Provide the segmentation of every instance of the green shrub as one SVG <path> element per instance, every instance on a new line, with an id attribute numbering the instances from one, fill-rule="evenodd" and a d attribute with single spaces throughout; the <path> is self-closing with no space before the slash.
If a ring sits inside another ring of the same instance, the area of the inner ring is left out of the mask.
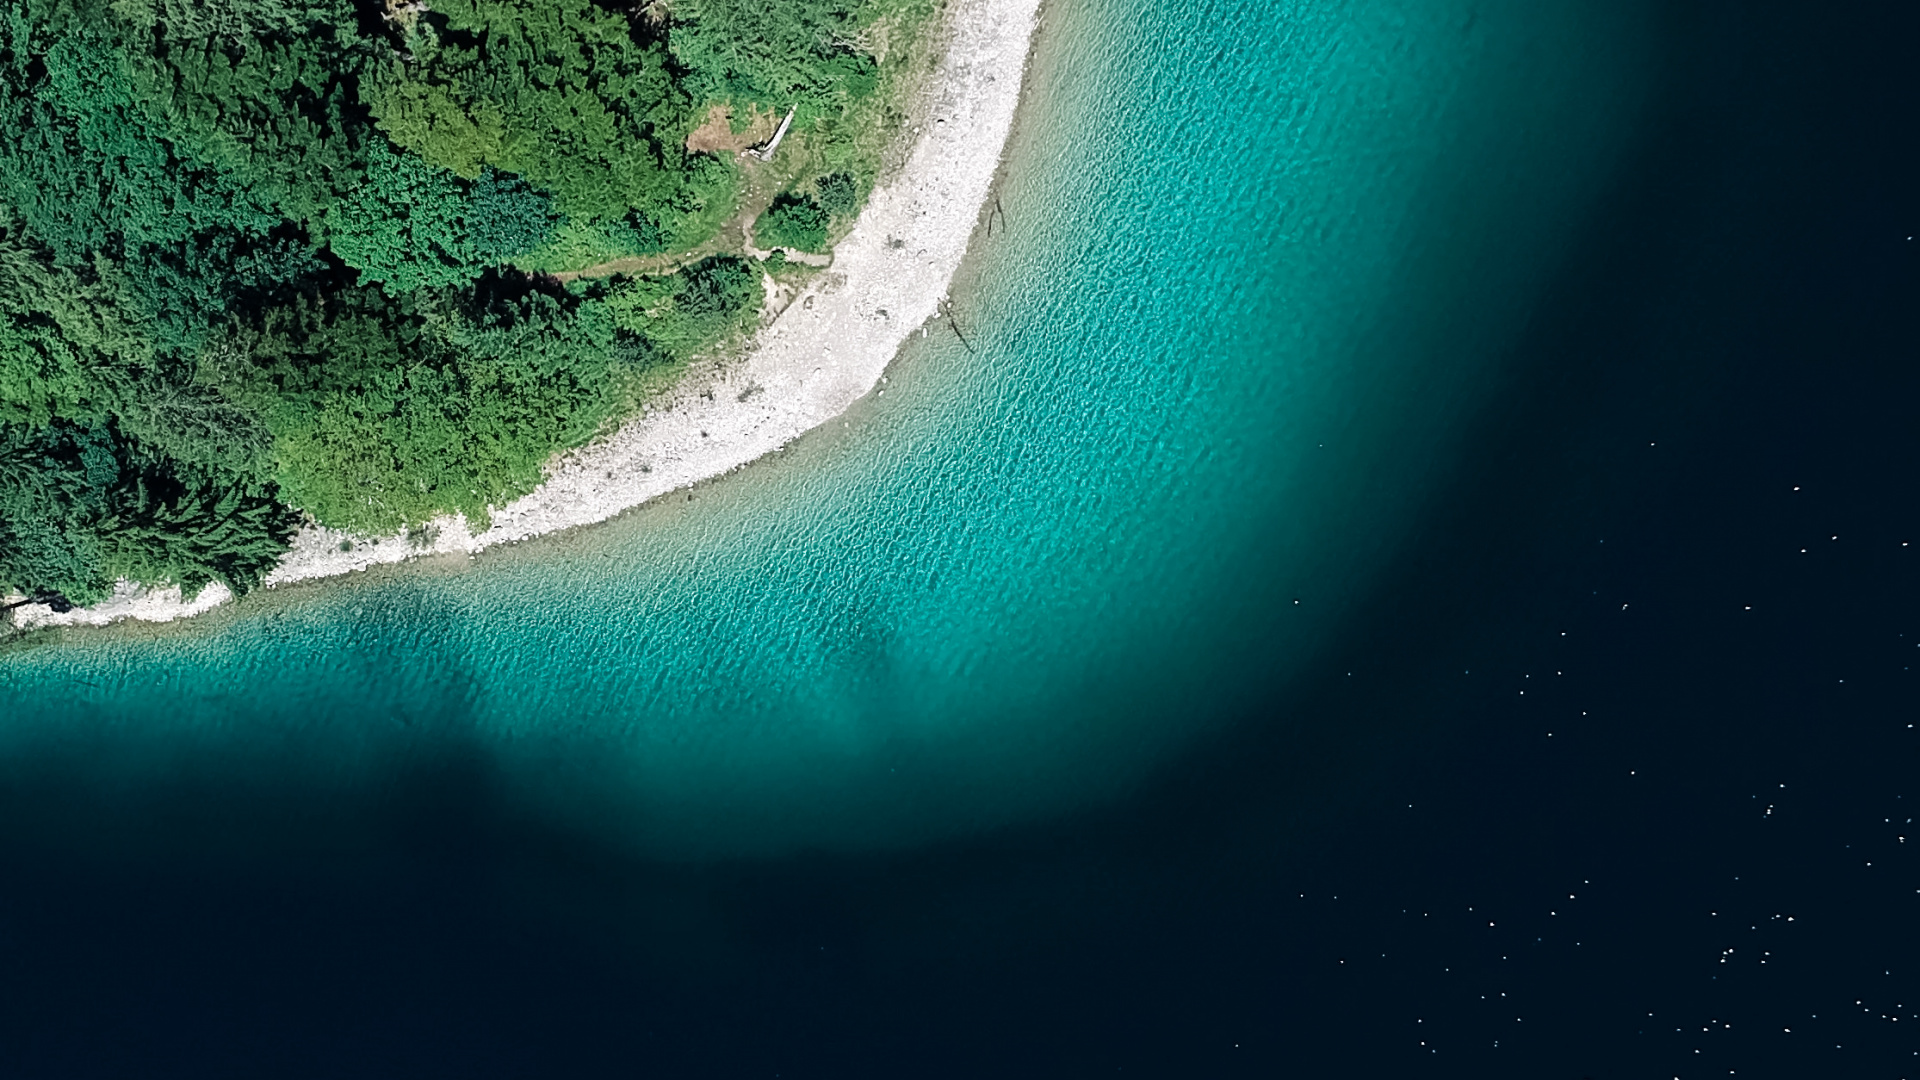
<path id="1" fill-rule="evenodd" d="M 717 255 L 702 260 L 673 275 L 619 279 L 609 288 L 604 302 L 615 326 L 644 339 L 652 350 L 674 362 L 684 362 L 713 347 L 746 324 L 750 316 L 758 311 L 761 297 L 760 274 L 753 264 L 737 256 Z"/>
<path id="2" fill-rule="evenodd" d="M 818 177 L 815 183 L 819 205 L 829 216 L 843 216 L 852 213 L 858 206 L 859 194 L 855 179 L 842 171 Z"/>
<path id="3" fill-rule="evenodd" d="M 487 168 L 468 192 L 463 217 L 474 260 L 484 266 L 505 265 L 538 249 L 550 239 L 559 223 L 551 197 L 528 186 L 521 178 Z"/>
<path id="4" fill-rule="evenodd" d="M 767 211 L 759 217 L 754 226 L 755 237 L 764 247 L 785 247 L 808 252 L 823 251 L 828 233 L 828 215 L 820 204 L 805 196 L 789 192 L 776 197 Z"/>
<path id="5" fill-rule="evenodd" d="M 328 214 L 325 220 L 328 245 L 343 262 L 360 271 L 363 281 L 379 282 L 395 293 L 470 282 L 488 270 L 535 251 L 550 239 L 558 223 L 551 198 L 528 187 L 522 179 L 487 168 L 469 185 L 452 173 L 376 141 L 369 149 L 369 164 L 364 182 Z"/>

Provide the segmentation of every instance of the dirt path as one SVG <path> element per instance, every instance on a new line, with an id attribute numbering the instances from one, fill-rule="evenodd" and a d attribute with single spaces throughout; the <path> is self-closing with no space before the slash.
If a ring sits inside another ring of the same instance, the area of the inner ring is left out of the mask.
<path id="1" fill-rule="evenodd" d="M 746 250 L 747 227 L 771 202 L 771 195 L 761 199 L 749 197 L 755 193 L 749 185 L 749 195 L 743 196 L 741 208 L 723 224 L 718 232 L 704 243 L 692 249 L 655 255 L 627 257 L 606 262 L 579 270 L 555 273 L 551 276 L 563 282 L 586 278 L 593 278 L 624 274 L 638 276 L 670 273 L 711 255 L 726 252 L 738 253 Z"/>
<path id="2" fill-rule="evenodd" d="M 781 186 L 772 182 L 767 167 L 750 158 L 741 158 L 741 165 L 745 179 L 738 209 L 706 242 L 692 249 L 655 255 L 626 257 L 578 270 L 557 273 L 550 276 L 563 282 L 586 278 L 606 277 L 618 274 L 638 276 L 670 273 L 714 254 L 744 254 L 763 260 L 772 252 L 754 247 L 750 241 L 749 227 L 770 205 Z M 786 249 L 789 261 L 820 267 L 831 265 L 831 255 L 800 252 Z"/>

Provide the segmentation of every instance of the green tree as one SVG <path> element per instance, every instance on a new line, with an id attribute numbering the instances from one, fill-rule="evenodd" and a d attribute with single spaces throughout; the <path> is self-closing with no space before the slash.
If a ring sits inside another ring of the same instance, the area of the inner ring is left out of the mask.
<path id="1" fill-rule="evenodd" d="M 532 188 L 520 178 L 486 168 L 472 185 L 464 211 L 468 241 L 477 261 L 488 266 L 506 265 L 540 247 L 550 239 L 559 221 L 550 197 Z"/>
<path id="2" fill-rule="evenodd" d="M 177 584 L 191 595 L 215 579 L 242 593 L 253 587 L 282 554 L 298 516 L 279 503 L 268 488 L 240 477 L 180 466 L 120 438 L 108 425 L 84 427 L 58 423 L 38 428 L 0 423 L 0 587 L 31 595 L 58 594 L 80 605 L 104 600 L 119 577 L 150 585 Z"/>
<path id="3" fill-rule="evenodd" d="M 325 217 L 327 245 L 345 264 L 360 271 L 363 281 L 379 282 L 398 292 L 463 283 L 478 276 L 483 267 L 467 234 L 465 194 L 453 173 L 376 142 L 370 146 L 364 182 L 355 192 L 338 202 Z"/>
<path id="4" fill-rule="evenodd" d="M 542 464 L 556 452 L 584 441 L 617 413 L 625 399 L 614 353 L 616 327 L 605 304 L 535 291 L 508 279 L 488 279 L 472 298 L 433 296 L 396 300 L 366 289 L 322 303 L 304 302 L 270 313 L 255 327 L 240 327 L 203 358 L 201 377 L 223 402 L 263 417 L 272 437 L 273 475 L 284 498 L 329 525 L 367 534 L 389 532 L 453 510 L 484 522 L 489 509 L 537 485 Z"/>
<path id="5" fill-rule="evenodd" d="M 674 275 L 619 279 L 610 286 L 604 301 L 614 326 L 644 339 L 649 350 L 676 362 L 686 362 L 741 329 L 759 308 L 761 289 L 759 272 L 750 262 L 735 255 L 710 256 Z"/>
<path id="6" fill-rule="evenodd" d="M 242 47 L 260 38 L 291 38 L 309 36 L 319 27 L 350 25 L 352 14 L 350 6 L 330 0 L 113 0 L 112 9 L 121 19 L 141 28 L 157 28 L 171 41 L 211 39 Z"/>
<path id="7" fill-rule="evenodd" d="M 391 61 L 362 91 L 369 106 L 394 142 L 459 175 L 475 179 L 485 164 L 516 174 L 553 194 L 562 213 L 610 219 L 669 203 L 680 184 L 677 174 L 686 154 L 679 143 L 689 127 L 690 105 L 667 72 L 665 49 L 636 41 L 625 17 L 596 7 L 590 0 L 443 0 L 413 23 L 407 42 L 409 59 Z"/>
<path id="8" fill-rule="evenodd" d="M 769 247 L 785 247 L 812 252 L 823 250 L 827 239 L 829 219 L 825 210 L 817 203 L 804 195 L 788 192 L 776 197 L 767 211 L 754 222 L 754 233 L 759 242 Z"/>
<path id="9" fill-rule="evenodd" d="M 362 281 L 378 282 L 395 291 L 463 284 L 542 245 L 557 224 L 550 200 L 518 179 L 486 167 L 477 181 L 467 185 L 451 172 L 377 142 L 370 147 L 364 185 L 334 206 L 325 219 L 328 246 L 343 262 L 361 272 Z"/>
<path id="10" fill-rule="evenodd" d="M 116 8 L 146 40 L 128 44 L 121 62 L 149 113 L 160 120 L 183 156 L 237 177 L 249 196 L 295 222 L 309 222 L 360 183 L 368 137 L 358 90 L 364 72 L 389 51 L 383 42 L 360 37 L 354 7 L 343 0 L 287 0 L 116 0 Z"/>
<path id="11" fill-rule="evenodd" d="M 51 254 L 32 237 L 4 203 L 0 203 L 0 421 L 42 426 L 57 418 L 87 423 L 105 416 L 128 395 L 133 369 L 151 363 L 151 349 L 145 336 L 132 324 L 106 282 L 85 279 L 73 268 L 51 265 Z"/>
<path id="12" fill-rule="evenodd" d="M 854 177 L 844 172 L 836 172 L 816 178 L 815 184 L 819 206 L 829 215 L 838 217 L 850 214 L 858 208 L 859 192 Z"/>
<path id="13" fill-rule="evenodd" d="M 113 257 L 142 244 L 167 244 L 222 229 L 260 237 L 279 224 L 280 218 L 243 179 L 179 154 L 139 97 L 117 44 L 101 30 L 81 24 L 55 36 L 49 28 L 20 21 L 16 10 L 14 20 L 0 19 L 0 54 L 9 69 L 0 101 L 0 194 L 59 265 L 86 267 L 98 253 Z"/>
<path id="14" fill-rule="evenodd" d="M 673 6 L 671 41 L 675 57 L 689 72 L 690 89 L 699 100 L 726 100 L 782 108 L 793 102 L 804 102 L 814 114 L 837 111 L 839 103 L 871 94 L 876 84 L 874 58 L 861 44 L 861 34 L 883 10 L 880 4 L 855 0 L 681 0 Z"/>

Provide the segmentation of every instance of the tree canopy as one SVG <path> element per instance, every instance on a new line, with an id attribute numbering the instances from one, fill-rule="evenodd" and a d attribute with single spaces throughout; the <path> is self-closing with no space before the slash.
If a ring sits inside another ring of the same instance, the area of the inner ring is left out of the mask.
<path id="1" fill-rule="evenodd" d="M 195 589 L 216 580 L 242 591 L 259 582 L 302 519 L 365 533 L 393 531 L 456 510 L 475 519 L 538 482 L 544 461 L 615 423 L 661 375 L 750 325 L 761 304 L 760 269 L 735 254 L 709 255 L 743 182 L 735 159 L 687 150 L 688 135 L 716 105 L 799 109 L 794 141 L 821 160 L 849 154 L 848 116 L 874 94 L 885 26 L 924 0 L 692 0 L 640 8 L 578 0 L 0 0 L 0 591 L 98 601 L 118 579 Z M 785 210 L 796 247 L 822 244 L 828 217 L 854 211 L 860 186 L 843 171 Z M 687 264 L 676 272 L 562 284 L 544 274 L 654 252 Z"/>
<path id="2" fill-rule="evenodd" d="M 829 216 L 819 203 L 803 195 L 789 192 L 777 196 L 767 210 L 756 222 L 755 231 L 758 241 L 770 247 L 787 247 L 809 252 L 821 250 L 827 240 Z"/>

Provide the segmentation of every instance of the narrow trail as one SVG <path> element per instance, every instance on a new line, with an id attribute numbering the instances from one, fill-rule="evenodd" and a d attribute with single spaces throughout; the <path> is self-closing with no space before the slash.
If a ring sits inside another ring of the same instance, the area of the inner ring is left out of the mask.
<path id="1" fill-rule="evenodd" d="M 621 274 L 637 276 L 668 274 L 715 254 L 744 254 L 757 259 L 765 259 L 772 252 L 751 245 L 749 227 L 769 206 L 781 187 L 757 159 L 745 158 L 742 163 L 746 179 L 737 209 L 708 240 L 691 249 L 654 255 L 625 257 L 577 270 L 554 273 L 550 276 L 562 282 Z M 831 265 L 831 255 L 786 250 L 789 261 L 819 267 Z"/>

